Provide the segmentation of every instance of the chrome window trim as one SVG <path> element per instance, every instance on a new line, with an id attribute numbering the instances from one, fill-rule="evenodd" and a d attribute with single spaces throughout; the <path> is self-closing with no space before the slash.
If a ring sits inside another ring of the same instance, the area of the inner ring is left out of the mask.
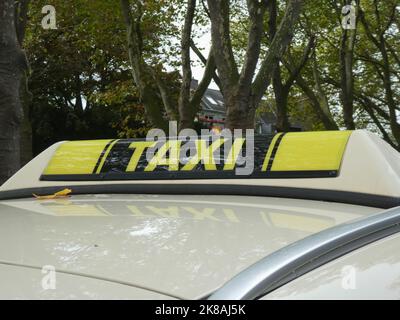
<path id="1" fill-rule="evenodd" d="M 269 255 L 241 272 L 209 296 L 209 300 L 243 300 L 256 299 L 316 268 L 345 254 L 378 240 L 394 234 L 400 231 L 400 206 L 367 217 L 333 227 L 307 237 L 281 249 Z"/>

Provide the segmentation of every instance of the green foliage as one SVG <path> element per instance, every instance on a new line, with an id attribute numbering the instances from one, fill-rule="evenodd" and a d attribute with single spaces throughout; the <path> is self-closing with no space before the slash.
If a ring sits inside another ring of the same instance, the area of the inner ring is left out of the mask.
<path id="1" fill-rule="evenodd" d="M 81 0 L 66 1 L 56 0 L 36 0 L 31 3 L 25 47 L 29 55 L 32 70 L 30 86 L 34 98 L 30 114 L 34 132 L 35 153 L 57 140 L 72 139 L 114 137 L 134 137 L 143 136 L 148 128 L 144 109 L 139 100 L 139 94 L 133 83 L 127 51 L 126 31 L 118 1 L 112 0 L 93 1 Z M 344 126 L 342 114 L 339 59 L 341 38 L 343 33 L 341 26 L 341 8 L 345 1 L 306 1 L 300 23 L 293 32 L 293 41 L 283 59 L 299 61 L 311 35 L 316 35 L 315 57 L 322 87 L 335 121 L 340 127 Z M 186 0 L 145 0 L 141 23 L 144 59 L 169 86 L 168 90 L 174 103 L 178 100 L 180 77 L 178 70 L 180 66 L 180 32 L 186 7 Z M 387 99 L 382 80 L 383 62 L 380 52 L 367 36 L 364 27 L 358 22 L 354 60 L 354 92 L 369 98 L 382 111 L 374 114 L 390 135 L 390 128 L 384 114 L 388 114 Z M 241 67 L 246 50 L 249 21 L 246 0 L 231 0 L 231 37 L 237 64 Z M 389 48 L 389 61 L 392 80 L 391 84 L 395 101 L 400 105 L 400 63 L 398 59 L 400 49 L 399 8 L 392 23 L 383 36 Z M 311 107 L 310 101 L 298 85 L 291 87 L 288 103 L 289 117 L 303 122 L 308 129 L 319 130 L 323 128 Z M 379 1 L 361 0 L 361 7 L 375 37 L 380 37 L 380 31 L 388 22 L 391 16 L 390 8 L 397 0 Z M 357 128 L 366 128 L 373 131 L 379 131 L 359 99 L 354 100 L 354 116 Z M 43 16 L 40 9 L 47 4 L 55 5 L 58 30 L 43 30 L 40 23 Z M 198 1 L 195 19 L 194 39 L 207 29 L 209 23 L 202 1 Z M 311 57 L 300 73 L 313 92 L 317 92 Z M 265 94 L 265 99 L 259 111 L 275 112 L 274 93 L 269 89 Z M 268 35 L 268 13 L 265 19 L 265 35 L 262 41 L 261 58 L 266 54 L 269 44 Z M 286 1 L 278 0 L 278 22 L 283 17 Z M 281 64 L 281 72 L 284 80 L 290 77 L 287 69 Z M 379 20 L 375 13 L 379 10 Z"/>
<path id="2" fill-rule="evenodd" d="M 30 115 L 33 131 L 34 152 L 37 153 L 53 143 L 61 140 L 106 138 L 115 137 L 125 138 L 143 137 L 148 129 L 143 106 L 139 101 L 139 95 L 133 83 L 128 58 L 126 44 L 126 30 L 122 19 L 118 2 L 112 0 L 92 1 L 80 0 L 68 1 L 54 0 L 50 3 L 56 8 L 58 30 L 44 30 L 41 26 L 42 15 L 41 8 L 49 1 L 39 0 L 32 2 L 25 46 L 28 53 L 32 71 L 30 82 L 30 89 L 33 94 L 33 99 Z M 173 37 L 177 35 L 178 27 L 172 23 L 175 15 L 171 1 L 146 1 L 146 8 L 143 20 L 144 55 L 146 59 L 153 59 L 158 64 L 163 60 L 175 55 L 176 47 L 168 45 Z M 165 74 L 160 68 L 160 77 L 170 77 L 171 91 L 176 90 L 177 77 Z"/>

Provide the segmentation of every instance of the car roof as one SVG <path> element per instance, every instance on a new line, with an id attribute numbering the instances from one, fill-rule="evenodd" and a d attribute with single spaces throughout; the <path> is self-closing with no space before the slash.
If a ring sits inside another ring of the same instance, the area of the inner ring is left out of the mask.
<path id="1" fill-rule="evenodd" d="M 175 297 L 190 299 L 203 297 L 211 293 L 240 272 L 269 254 L 294 242 L 328 228 L 382 211 L 376 208 L 317 201 L 265 197 L 232 196 L 150 195 L 77 195 L 64 199 L 44 200 L 28 199 L 0 201 L 0 260 L 22 265 L 40 267 L 52 264 L 56 269 L 68 273 L 125 283 Z"/>

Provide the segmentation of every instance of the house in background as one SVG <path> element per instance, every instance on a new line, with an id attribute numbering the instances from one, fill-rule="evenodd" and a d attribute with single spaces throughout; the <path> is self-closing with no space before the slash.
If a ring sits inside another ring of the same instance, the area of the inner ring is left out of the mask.
<path id="1" fill-rule="evenodd" d="M 202 99 L 201 104 L 201 108 L 197 115 L 196 121 L 200 123 L 202 127 L 210 129 L 222 130 L 224 128 L 225 124 L 226 113 L 224 103 L 223 97 L 220 91 L 212 89 L 207 89 Z"/>
<path id="2" fill-rule="evenodd" d="M 197 122 L 203 127 L 211 130 L 213 129 L 219 131 L 225 128 L 226 111 L 224 103 L 224 99 L 220 91 L 218 90 L 208 88 L 203 95 L 199 111 L 195 120 Z M 265 112 L 257 116 L 256 119 L 255 133 L 260 134 L 272 134 L 276 133 L 276 115 L 272 112 Z M 298 122 L 293 122 L 292 124 L 291 131 L 302 131 L 303 129 L 302 124 Z M 198 87 L 198 80 L 192 79 L 191 87 L 194 89 Z"/>

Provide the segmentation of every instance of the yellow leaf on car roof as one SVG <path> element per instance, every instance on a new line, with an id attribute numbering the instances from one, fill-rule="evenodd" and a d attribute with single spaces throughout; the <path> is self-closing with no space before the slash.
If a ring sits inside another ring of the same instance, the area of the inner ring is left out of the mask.
<path id="1" fill-rule="evenodd" d="M 69 195 L 72 191 L 71 189 L 64 189 L 64 190 L 57 192 L 51 195 L 47 195 L 41 196 L 34 194 L 33 195 L 36 199 L 41 200 L 51 199 L 55 199 L 63 197 L 68 197 Z"/>

